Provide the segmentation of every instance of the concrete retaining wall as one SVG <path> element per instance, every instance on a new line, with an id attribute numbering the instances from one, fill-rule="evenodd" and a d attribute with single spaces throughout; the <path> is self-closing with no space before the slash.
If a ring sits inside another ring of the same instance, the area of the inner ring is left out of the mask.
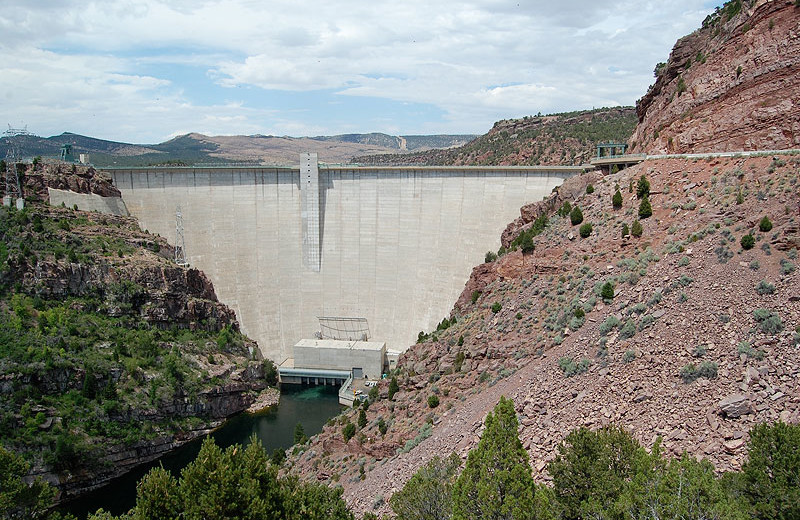
<path id="1" fill-rule="evenodd" d="M 80 210 L 85 211 L 95 211 L 106 214 L 125 216 L 129 215 L 128 211 L 122 198 L 118 197 L 105 197 L 91 193 L 80 193 L 64 190 L 48 188 L 49 201 L 51 206 L 59 206 L 63 203 L 66 207 L 71 208 L 75 206 Z"/>
<path id="2" fill-rule="evenodd" d="M 138 218 L 141 227 L 175 241 L 175 206 L 182 209 L 187 257 L 190 264 L 203 270 L 213 281 L 218 297 L 235 311 L 245 333 L 257 340 L 263 353 L 277 362 L 291 356 L 292 346 L 302 338 L 311 338 L 318 329 L 317 316 L 367 317 L 374 341 L 385 341 L 389 349 L 403 350 L 413 343 L 420 329 L 429 331 L 448 314 L 475 265 L 481 263 L 487 250 L 498 250 L 501 231 L 518 215 L 521 205 L 540 200 L 578 170 L 566 168 L 319 168 L 319 186 L 321 258 L 319 272 L 305 266 L 303 251 L 304 230 L 301 220 L 300 170 L 296 168 L 178 168 L 115 170 L 110 172 L 131 214 Z"/>

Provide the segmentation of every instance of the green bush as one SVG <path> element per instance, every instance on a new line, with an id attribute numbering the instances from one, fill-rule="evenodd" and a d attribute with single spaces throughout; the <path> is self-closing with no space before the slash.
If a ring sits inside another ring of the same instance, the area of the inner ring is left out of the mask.
<path id="1" fill-rule="evenodd" d="M 601 287 L 601 296 L 604 300 L 609 301 L 613 299 L 615 295 L 614 288 L 613 284 L 609 280 Z"/>
<path id="2" fill-rule="evenodd" d="M 741 237 L 740 244 L 743 250 L 749 250 L 753 248 L 755 243 L 755 238 L 751 234 L 747 234 Z"/>
<path id="3" fill-rule="evenodd" d="M 628 339 L 636 335 L 637 329 L 637 325 L 635 319 L 628 319 L 623 325 L 620 329 L 619 334 L 619 339 L 622 340 Z"/>
<path id="4" fill-rule="evenodd" d="M 487 251 L 485 255 L 484 263 L 490 263 L 494 262 L 497 258 L 497 254 L 491 251 Z"/>
<path id="5" fill-rule="evenodd" d="M 572 209 L 572 208 L 571 204 L 567 201 L 565 201 L 562 205 L 557 212 L 557 214 L 561 217 L 565 217 L 569 215 Z"/>
<path id="6" fill-rule="evenodd" d="M 614 209 L 619 209 L 621 208 L 623 203 L 623 199 L 620 191 L 618 187 L 617 189 L 612 197 L 612 205 Z"/>
<path id="7" fill-rule="evenodd" d="M 579 229 L 579 233 L 582 238 L 586 238 L 590 236 L 593 230 L 592 224 L 588 223 L 583 223 Z"/>
<path id="8" fill-rule="evenodd" d="M 761 360 L 765 358 L 765 354 L 762 350 L 755 349 L 751 346 L 749 342 L 743 341 L 737 345 L 737 351 L 740 355 L 743 354 L 750 358 Z"/>
<path id="9" fill-rule="evenodd" d="M 475 304 L 480 296 L 481 296 L 482 292 L 478 290 L 474 290 L 471 295 L 471 303 L 474 304 Z"/>
<path id="10" fill-rule="evenodd" d="M 429 408 L 436 408 L 440 404 L 438 396 L 434 395 L 430 395 L 427 400 L 427 401 Z"/>
<path id="11" fill-rule="evenodd" d="M 343 427 L 342 434 L 345 442 L 349 442 L 349 440 L 356 434 L 356 429 L 355 425 L 348 420 Z"/>
<path id="12" fill-rule="evenodd" d="M 577 225 L 583 222 L 583 216 L 582 212 L 577 205 L 571 210 L 570 214 L 570 220 L 573 225 Z"/>
<path id="13" fill-rule="evenodd" d="M 687 383 L 692 382 L 701 377 L 709 379 L 716 378 L 717 376 L 718 366 L 716 362 L 704 361 L 697 366 L 692 363 L 685 365 L 680 371 L 680 377 Z"/>
<path id="14" fill-rule="evenodd" d="M 765 280 L 761 280 L 756 286 L 756 290 L 757 294 L 762 295 L 767 295 L 775 293 L 775 286 L 769 283 Z"/>
<path id="15" fill-rule="evenodd" d="M 491 311 L 496 314 L 497 313 L 502 309 L 502 305 L 498 302 L 494 302 L 491 307 Z"/>
<path id="16" fill-rule="evenodd" d="M 767 216 L 765 216 L 760 220 L 759 224 L 759 228 L 761 232 L 767 232 L 771 230 L 773 226 L 772 222 L 770 220 Z"/>
<path id="17" fill-rule="evenodd" d="M 461 459 L 453 452 L 449 458 L 443 460 L 436 456 L 412 476 L 400 491 L 394 493 L 390 499 L 390 504 L 398 520 L 429 520 L 450 518 L 452 513 L 452 490 L 454 481 L 459 472 Z M 363 520 L 368 518 L 365 513 Z M 375 515 L 374 520 L 379 519 Z"/>
<path id="18" fill-rule="evenodd" d="M 622 361 L 625 363 L 629 363 L 635 360 L 636 356 L 636 352 L 633 350 L 627 350 L 623 356 Z"/>
<path id="19" fill-rule="evenodd" d="M 595 190 L 592 184 L 588 184 L 586 187 L 586 194 L 590 194 L 594 193 Z"/>
<path id="20" fill-rule="evenodd" d="M 648 195 L 645 195 L 641 200 L 638 213 L 640 219 L 644 219 L 652 216 L 652 207 L 650 203 Z"/>
<path id="21" fill-rule="evenodd" d="M 761 332 L 767 334 L 774 335 L 780 332 L 783 328 L 783 322 L 778 314 L 768 309 L 760 308 L 753 311 L 753 315 L 758 325 Z"/>
<path id="22" fill-rule="evenodd" d="M 382 436 L 385 435 L 388 429 L 388 426 L 383 417 L 380 417 L 377 424 L 379 432 L 380 432 Z"/>
<path id="23" fill-rule="evenodd" d="M 561 357 L 558 362 L 559 366 L 566 377 L 570 377 L 581 374 L 587 371 L 591 365 L 591 360 L 584 358 L 577 363 L 570 357 Z"/>
<path id="24" fill-rule="evenodd" d="M 625 237 L 630 235 L 630 231 L 629 227 L 627 223 L 623 223 L 621 231 L 621 234 L 622 238 L 626 238 Z"/>

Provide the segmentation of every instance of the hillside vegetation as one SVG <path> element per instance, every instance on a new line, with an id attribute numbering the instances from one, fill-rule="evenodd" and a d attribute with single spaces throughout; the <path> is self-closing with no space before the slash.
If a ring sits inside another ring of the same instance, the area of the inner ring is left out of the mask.
<path id="1" fill-rule="evenodd" d="M 19 454 L 33 465 L 33 473 L 44 475 L 67 495 L 98 483 L 199 434 L 226 417 L 247 408 L 275 377 L 273 365 L 253 359 L 258 347 L 240 333 L 232 311 L 217 301 L 210 283 L 198 270 L 178 267 L 170 260 L 173 251 L 163 238 L 140 232 L 134 219 L 50 207 L 31 198 L 24 210 L 0 207 L 0 435 L 3 447 Z"/>
<path id="2" fill-rule="evenodd" d="M 363 156 L 354 158 L 353 162 L 370 165 L 388 164 L 399 165 L 579 165 L 587 162 L 595 153 L 595 145 L 600 142 L 627 142 L 636 124 L 635 110 L 629 107 L 572 112 L 542 116 L 527 116 L 521 119 L 504 120 L 497 122 L 489 132 L 460 147 L 444 150 L 434 150 L 413 154 Z"/>

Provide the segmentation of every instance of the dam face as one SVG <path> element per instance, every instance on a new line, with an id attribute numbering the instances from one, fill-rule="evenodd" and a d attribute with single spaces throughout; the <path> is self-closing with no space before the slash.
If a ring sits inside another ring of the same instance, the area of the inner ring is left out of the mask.
<path id="1" fill-rule="evenodd" d="M 486 251 L 499 249 L 500 236 L 507 223 L 519 216 L 519 207 L 541 199 L 580 169 L 567 167 L 318 167 L 316 185 L 312 181 L 317 165 L 315 160 L 298 168 L 241 167 L 221 168 L 149 168 L 108 170 L 132 215 L 138 218 L 141 227 L 175 242 L 177 205 L 181 207 L 187 260 L 210 277 L 220 300 L 234 309 L 244 332 L 257 341 L 263 354 L 279 363 L 291 355 L 293 345 L 303 338 L 311 338 L 319 329 L 318 316 L 366 317 L 373 340 L 386 342 L 388 348 L 402 351 L 415 342 L 419 330 L 431 331 L 448 314 L 475 265 L 482 263 Z"/>

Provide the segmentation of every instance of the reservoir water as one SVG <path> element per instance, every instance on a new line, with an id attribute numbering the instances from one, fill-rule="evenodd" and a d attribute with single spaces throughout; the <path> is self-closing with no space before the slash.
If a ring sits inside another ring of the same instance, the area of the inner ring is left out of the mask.
<path id="1" fill-rule="evenodd" d="M 245 444 L 254 433 L 270 455 L 274 449 L 285 449 L 292 446 L 295 426 L 301 423 L 307 436 L 317 434 L 329 419 L 337 415 L 343 408 L 338 402 L 338 387 L 330 386 L 303 387 L 292 385 L 282 387 L 279 405 L 259 414 L 242 414 L 227 421 L 221 428 L 210 434 L 218 445 L 224 448 L 234 444 Z M 186 444 L 178 449 L 115 480 L 103 487 L 64 505 L 60 510 L 74 514 L 81 520 L 101 507 L 116 516 L 125 512 L 135 505 L 136 482 L 150 469 L 160 464 L 178 477 L 181 469 L 193 460 L 199 451 L 203 437 Z"/>

